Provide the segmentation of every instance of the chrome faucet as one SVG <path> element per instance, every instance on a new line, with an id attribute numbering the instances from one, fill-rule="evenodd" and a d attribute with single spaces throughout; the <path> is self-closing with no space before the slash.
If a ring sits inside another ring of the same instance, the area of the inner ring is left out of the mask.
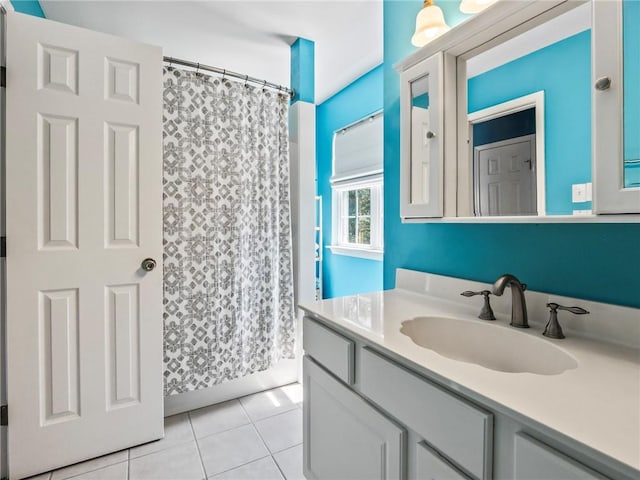
<path id="1" fill-rule="evenodd" d="M 503 293 L 506 286 L 510 286 L 512 295 L 512 312 L 510 325 L 519 328 L 529 328 L 525 298 L 524 293 L 526 289 L 526 284 L 521 283 L 516 277 L 510 274 L 504 274 L 496 280 L 493 286 L 493 294 L 500 297 Z"/>

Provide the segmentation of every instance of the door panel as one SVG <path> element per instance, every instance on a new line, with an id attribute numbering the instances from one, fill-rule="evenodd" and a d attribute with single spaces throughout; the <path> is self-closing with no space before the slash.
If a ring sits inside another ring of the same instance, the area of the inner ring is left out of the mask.
<path id="1" fill-rule="evenodd" d="M 536 192 L 535 136 L 531 135 L 480 146 L 475 148 L 476 214 L 493 216 L 498 215 L 537 215 Z"/>
<path id="2" fill-rule="evenodd" d="M 42 423 L 47 424 L 55 423 L 77 418 L 80 412 L 79 389 L 78 380 L 79 366 L 78 355 L 79 351 L 78 338 L 78 289 L 39 292 L 40 307 L 41 357 L 41 370 L 44 374 L 40 388 L 44 404 Z"/>
<path id="3" fill-rule="evenodd" d="M 138 222 L 137 213 L 139 209 L 138 200 L 138 173 L 139 169 L 138 146 L 138 126 L 113 124 L 105 123 L 106 175 L 105 179 L 108 196 L 105 203 L 106 209 L 105 215 L 108 226 L 106 244 L 108 248 L 138 247 Z"/>
<path id="4" fill-rule="evenodd" d="M 146 256 L 162 260 L 162 161 L 161 138 L 162 104 L 161 49 L 67 25 L 11 12 L 7 16 L 7 236 L 7 361 L 9 417 L 9 466 L 11 478 L 20 478 L 160 438 L 163 434 L 162 360 L 162 268 L 146 273 L 139 266 Z"/>
<path id="5" fill-rule="evenodd" d="M 38 183 L 41 187 L 38 192 L 39 200 L 38 204 L 39 230 L 38 235 L 40 249 L 77 249 L 77 238 L 78 226 L 77 205 L 78 153 L 77 149 L 78 135 L 78 125 L 77 118 L 73 118 L 38 114 L 38 141 L 39 145 L 38 160 Z"/>
<path id="6" fill-rule="evenodd" d="M 139 320 L 138 313 L 141 307 L 139 303 L 138 285 L 107 286 L 108 297 L 107 301 L 108 319 L 107 343 L 109 347 L 109 359 L 107 365 L 107 385 L 109 393 L 109 409 L 117 408 L 131 404 L 140 402 L 139 391 L 140 372 L 138 359 L 139 353 Z"/>

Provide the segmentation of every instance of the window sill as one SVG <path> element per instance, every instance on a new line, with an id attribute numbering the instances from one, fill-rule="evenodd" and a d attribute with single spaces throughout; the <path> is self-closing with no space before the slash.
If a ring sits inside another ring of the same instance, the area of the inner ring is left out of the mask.
<path id="1" fill-rule="evenodd" d="M 384 251 L 382 250 L 362 248 L 355 247 L 334 245 L 325 247 L 330 249 L 333 255 L 334 254 L 355 257 L 378 261 L 382 261 L 383 259 Z"/>

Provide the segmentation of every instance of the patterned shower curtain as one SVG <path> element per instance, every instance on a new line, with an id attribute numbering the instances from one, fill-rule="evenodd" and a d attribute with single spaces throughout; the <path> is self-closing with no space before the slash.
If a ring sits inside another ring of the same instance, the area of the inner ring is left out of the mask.
<path id="1" fill-rule="evenodd" d="M 165 396 L 208 387 L 269 368 L 281 359 L 294 357 L 295 334 L 289 189 L 288 124 L 288 96 L 242 83 L 170 67 L 164 67 L 164 115 L 163 119 L 164 165 L 164 326 Z"/>

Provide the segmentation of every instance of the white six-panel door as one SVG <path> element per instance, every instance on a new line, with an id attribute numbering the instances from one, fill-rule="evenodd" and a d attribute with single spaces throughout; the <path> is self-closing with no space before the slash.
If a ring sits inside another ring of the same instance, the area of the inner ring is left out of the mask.
<path id="1" fill-rule="evenodd" d="M 9 467 L 11 478 L 19 478 L 162 437 L 163 433 L 162 361 L 162 167 L 161 134 L 162 108 L 161 49 L 63 24 L 10 12 L 7 19 L 6 188 L 7 206 L 7 356 L 9 423 Z M 149 273 L 140 268 L 145 257 L 154 257 L 159 266 Z"/>

